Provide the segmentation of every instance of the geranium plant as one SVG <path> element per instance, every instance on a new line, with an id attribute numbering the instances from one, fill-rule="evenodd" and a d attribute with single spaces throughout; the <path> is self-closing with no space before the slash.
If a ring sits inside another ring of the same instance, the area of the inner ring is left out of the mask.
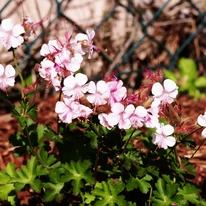
<path id="1" fill-rule="evenodd" d="M 162 82 L 160 74 L 146 71 L 147 84 L 141 86 L 137 92 L 129 95 L 122 81 L 112 75 L 96 82 L 92 81 L 84 74 L 79 71 L 82 61 L 92 57 L 92 53 L 99 50 L 93 43 L 95 32 L 91 30 L 87 30 L 86 34 L 80 33 L 75 36 L 70 36 L 66 33 L 64 41 L 59 38 L 54 39 L 42 45 L 40 53 L 44 58 L 36 67 L 39 77 L 37 81 L 30 85 L 26 85 L 19 69 L 15 56 L 15 48 L 23 43 L 23 37 L 27 42 L 32 29 L 33 22 L 24 20 L 23 25 L 14 25 L 7 19 L 2 21 L 0 28 L 0 39 L 6 49 L 12 50 L 14 57 L 14 67 L 10 65 L 0 65 L 0 89 L 8 95 L 7 88 L 14 85 L 16 74 L 20 75 L 22 83 L 22 99 L 19 105 L 12 107 L 12 116 L 18 120 L 20 130 L 10 137 L 11 144 L 16 147 L 15 155 L 29 154 L 27 164 L 16 169 L 13 163 L 8 163 L 4 171 L 0 171 L 0 198 L 2 202 L 14 205 L 19 205 L 18 193 L 27 190 L 30 194 L 30 203 L 37 205 L 82 205 L 109 206 L 116 205 L 120 206 L 135 205 L 173 206 L 178 205 L 206 205 L 206 201 L 201 196 L 201 190 L 192 183 L 195 174 L 193 166 L 189 162 L 189 158 L 178 156 L 177 149 L 179 145 L 195 149 L 195 144 L 189 135 L 206 126 L 206 113 L 199 116 L 196 125 L 188 126 L 188 133 L 185 135 L 186 125 L 180 121 L 178 125 L 170 115 L 173 110 L 179 115 L 178 105 L 174 102 L 178 92 L 178 87 L 174 81 L 167 79 Z M 58 130 L 54 131 L 49 125 L 39 124 L 37 120 L 38 114 L 37 106 L 29 102 L 29 94 L 33 92 L 41 82 L 40 78 L 54 87 L 59 96 L 54 109 L 57 115 Z M 141 146 L 134 145 L 136 141 L 141 142 Z M 201 136 L 206 137 L 205 128 Z M 50 143 L 56 148 L 51 151 Z"/>

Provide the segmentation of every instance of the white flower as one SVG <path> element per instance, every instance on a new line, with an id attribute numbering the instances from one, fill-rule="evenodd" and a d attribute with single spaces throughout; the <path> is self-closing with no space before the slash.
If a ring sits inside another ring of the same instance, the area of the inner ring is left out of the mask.
<path id="1" fill-rule="evenodd" d="M 167 103 L 170 104 L 173 102 L 176 97 L 178 93 L 178 88 L 175 82 L 169 79 L 167 79 L 163 82 L 163 86 L 158 82 L 156 82 L 153 86 L 151 91 L 154 96 L 154 101 L 152 106 L 159 106 L 160 103 L 167 104 Z"/>
<path id="2" fill-rule="evenodd" d="M 74 100 L 77 100 L 84 96 L 84 92 L 85 94 L 87 91 L 87 85 L 85 85 L 88 79 L 86 75 L 81 73 L 78 73 L 74 76 L 71 75 L 64 79 L 64 86 L 62 90 L 65 95 L 69 97 L 73 97 Z"/>
<path id="3" fill-rule="evenodd" d="M 89 82 L 88 90 L 89 94 L 87 96 L 87 100 L 91 103 L 95 104 L 96 106 L 103 105 L 107 103 L 106 99 L 109 98 L 109 89 L 107 83 L 102 80 L 99 81 L 95 84 L 93 81 Z"/>
<path id="4" fill-rule="evenodd" d="M 159 148 L 160 147 L 166 149 L 169 147 L 171 147 L 175 145 L 176 141 L 176 139 L 172 136 L 170 135 L 174 133 L 174 128 L 170 125 L 165 125 L 161 123 L 157 129 L 156 128 L 156 133 L 153 134 L 153 140 L 154 144 L 157 144 Z"/>
<path id="5" fill-rule="evenodd" d="M 24 28 L 20 25 L 18 24 L 14 26 L 11 20 L 9 19 L 4 19 L 1 24 L 0 29 L 0 39 L 2 42 L 4 47 L 9 50 L 12 46 L 12 48 L 16 48 L 21 45 L 24 41 L 23 37 L 20 35 L 26 32 L 25 31 Z"/>
<path id="6" fill-rule="evenodd" d="M 206 111 L 205 112 L 203 116 L 201 113 L 198 117 L 197 121 L 200 126 L 206 127 Z M 206 128 L 202 131 L 202 136 L 206 138 Z"/>
<path id="7" fill-rule="evenodd" d="M 15 73 L 16 75 L 15 69 L 10 65 L 8 65 L 4 68 L 0 63 L 0 89 L 3 89 L 1 90 L 6 91 L 6 88 L 9 86 L 14 86 L 15 78 Z"/>

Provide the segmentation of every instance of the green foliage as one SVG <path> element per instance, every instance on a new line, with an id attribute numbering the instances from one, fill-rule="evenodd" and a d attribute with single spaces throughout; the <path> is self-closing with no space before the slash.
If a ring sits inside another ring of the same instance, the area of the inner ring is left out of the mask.
<path id="1" fill-rule="evenodd" d="M 92 195 L 89 196 L 89 198 L 87 198 L 87 203 L 92 203 L 89 201 L 93 201 L 95 196 L 96 201 L 95 199 L 94 205 L 97 206 L 116 206 L 114 205 L 122 206 L 126 205 L 126 201 L 124 196 L 119 194 L 124 190 L 125 187 L 123 183 L 120 180 L 116 179 L 112 179 L 107 182 L 96 183 L 93 192 L 92 190 Z"/>
<path id="2" fill-rule="evenodd" d="M 74 195 L 78 195 L 80 192 L 80 190 L 83 186 L 84 188 L 85 183 L 94 184 L 95 181 L 92 175 L 92 173 L 89 169 L 91 165 L 91 162 L 88 160 L 84 160 L 83 162 L 79 161 L 76 162 L 72 161 L 68 164 L 66 163 L 63 167 L 68 171 L 64 178 L 67 182 L 70 182 L 70 180 L 73 187 L 73 191 Z"/>
<path id="3" fill-rule="evenodd" d="M 194 203 L 192 204 L 198 205 L 199 201 L 198 200 L 198 196 L 200 191 L 193 185 L 188 183 L 186 183 L 182 189 L 180 188 L 178 188 L 178 192 L 177 194 L 182 196 L 182 204 L 185 204 L 185 206 L 187 202 Z"/>
<path id="4" fill-rule="evenodd" d="M 49 174 L 48 173 L 48 171 L 41 166 L 43 165 L 37 165 L 37 161 L 36 157 L 32 157 L 32 158 L 28 160 L 27 166 L 23 165 L 22 164 L 21 168 L 16 170 L 13 164 L 9 162 L 5 170 L 0 172 L 0 180 L 1 190 L 0 197 L 2 200 L 6 200 L 10 201 L 11 197 L 15 197 L 15 194 L 22 190 L 26 185 L 30 185 L 30 186 L 34 191 L 39 192 L 40 192 L 41 188 L 41 181 L 39 178 L 40 176 Z"/>
<path id="5" fill-rule="evenodd" d="M 170 150 L 157 149 L 152 142 L 152 133 L 154 129 L 148 130 L 145 134 L 141 131 L 131 129 L 126 131 L 122 131 L 115 129 L 109 130 L 99 125 L 96 118 L 89 124 L 85 122 L 80 123 L 74 122 L 71 125 L 59 124 L 59 135 L 48 126 L 35 123 L 36 115 L 36 108 L 23 103 L 20 107 L 15 107 L 13 111 L 20 124 L 21 130 L 10 137 L 10 142 L 17 147 L 16 152 L 17 156 L 27 153 L 33 154 L 28 160 L 27 165 L 23 165 L 17 170 L 12 163 L 8 164 L 5 170 L 0 172 L 0 200 L 9 202 L 12 205 L 16 205 L 17 195 L 20 191 L 31 189 L 35 192 L 42 195 L 42 204 L 47 203 L 54 203 L 58 204 L 67 200 L 73 204 L 99 205 L 132 205 L 146 205 L 148 204 L 156 206 L 176 204 L 181 205 L 195 204 L 204 205 L 205 200 L 199 197 L 201 191 L 187 181 L 195 176 L 194 169 L 186 158 L 177 158 L 176 154 Z M 179 135 L 178 139 L 178 143 L 184 146 L 188 146 L 194 149 L 195 145 L 189 136 Z M 139 138 L 148 152 L 135 148 L 133 141 Z M 50 149 L 49 142 L 53 142 L 60 153 L 50 154 Z"/>
<path id="6" fill-rule="evenodd" d="M 63 189 L 64 185 L 65 182 L 63 176 L 64 178 L 65 171 L 61 168 L 57 168 L 55 169 L 50 171 L 48 176 L 50 181 L 42 184 L 43 188 L 45 188 L 46 189 L 44 197 L 44 201 L 47 202 L 51 202 L 54 198 L 57 201 L 61 201 L 63 199 L 64 195 L 61 191 Z"/>
<path id="7" fill-rule="evenodd" d="M 180 187 L 176 182 L 171 180 L 169 176 L 170 175 L 163 175 L 163 178 L 158 179 L 156 185 L 155 183 L 156 188 L 157 189 L 153 191 L 154 196 L 151 199 L 153 203 L 152 205 L 157 206 L 166 205 L 164 206 L 169 206 L 173 204 L 184 206 L 189 205 L 189 203 L 195 204 L 196 205 L 200 205 L 200 203 L 198 195 L 199 193 L 199 189 L 193 185 L 189 183 L 184 184 Z"/>
<path id="8" fill-rule="evenodd" d="M 181 58 L 178 63 L 178 73 L 176 73 L 172 71 L 164 70 L 164 73 L 166 77 L 176 82 L 176 83 L 179 87 L 179 91 L 182 92 L 188 92 L 188 94 L 196 100 L 197 100 L 202 97 L 205 97 L 205 93 L 200 90 L 201 89 L 206 88 L 206 77 L 200 76 L 198 76 L 198 73 L 196 64 L 194 60 L 186 58 Z"/>
<path id="9" fill-rule="evenodd" d="M 135 178 L 131 176 L 130 177 L 130 178 L 127 183 L 126 187 L 127 191 L 131 191 L 135 189 L 138 189 L 139 188 L 141 192 L 145 194 L 148 193 L 149 189 L 151 188 L 151 184 L 148 182 L 152 180 L 152 177 L 151 176 L 147 174 L 148 175 L 146 175 L 142 178 L 135 177 Z"/>
<path id="10" fill-rule="evenodd" d="M 170 180 L 168 176 L 165 175 L 164 178 L 165 179 L 161 178 L 158 179 L 156 185 L 155 183 L 156 188 L 157 189 L 153 191 L 153 195 L 155 196 L 151 197 L 154 206 L 159 206 L 163 205 L 168 206 L 174 203 L 179 203 L 177 204 L 181 203 L 179 202 L 181 198 L 179 196 L 175 197 L 175 195 L 177 192 L 178 184 Z"/>

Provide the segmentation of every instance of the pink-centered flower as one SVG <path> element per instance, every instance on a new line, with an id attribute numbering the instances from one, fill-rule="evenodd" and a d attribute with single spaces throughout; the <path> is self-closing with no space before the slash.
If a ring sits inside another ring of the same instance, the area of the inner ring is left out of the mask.
<path id="1" fill-rule="evenodd" d="M 73 73 L 77 71 L 78 70 L 79 70 L 81 62 L 82 62 L 83 58 L 79 53 L 77 53 L 73 55 L 72 55 L 70 51 L 65 48 L 64 47 L 60 53 L 56 55 L 55 62 L 57 64 L 62 67 L 64 67 L 69 71 Z"/>
<path id="2" fill-rule="evenodd" d="M 75 100 L 77 100 L 84 96 L 84 93 L 86 93 L 88 89 L 88 85 L 85 85 L 88 79 L 86 75 L 81 73 L 78 73 L 74 76 L 71 75 L 64 79 L 64 88 L 63 86 L 62 90 L 65 96 L 71 97 Z"/>
<path id="3" fill-rule="evenodd" d="M 81 104 L 79 104 L 79 117 L 81 117 L 85 119 L 87 119 L 93 112 L 93 110 L 86 106 Z"/>
<path id="4" fill-rule="evenodd" d="M 165 125 L 161 123 L 157 129 L 156 128 L 156 133 L 153 133 L 153 140 L 154 144 L 157 144 L 158 146 L 158 147 L 166 149 L 169 147 L 171 147 L 175 145 L 176 141 L 176 139 L 172 136 L 171 136 L 174 132 L 174 128 L 170 125 Z"/>
<path id="5" fill-rule="evenodd" d="M 45 59 L 44 60 L 40 62 L 41 66 L 39 69 L 39 75 L 44 79 L 48 81 L 50 81 L 50 80 L 55 78 L 57 75 L 56 68 L 55 70 L 54 63 L 52 61 Z"/>
<path id="6" fill-rule="evenodd" d="M 142 106 L 138 106 L 136 107 L 134 112 L 130 118 L 130 119 L 132 126 L 132 127 L 137 128 L 142 127 L 145 121 L 145 119 L 147 115 L 147 110 Z"/>
<path id="7" fill-rule="evenodd" d="M 50 82 L 52 84 L 56 91 L 58 91 L 62 89 L 61 85 L 61 81 L 57 75 L 56 77 L 51 79 Z"/>
<path id="8" fill-rule="evenodd" d="M 80 112 L 79 111 L 79 103 L 66 98 L 64 98 L 64 102 L 60 101 L 57 102 L 55 108 L 55 112 L 58 114 L 59 118 L 62 122 L 70 124 L 72 121 L 74 119 L 78 117 L 79 117 Z"/>
<path id="9" fill-rule="evenodd" d="M 112 105 L 113 104 L 117 102 L 119 102 L 126 97 L 126 95 L 127 91 L 125 87 L 123 87 L 123 82 L 121 80 L 117 81 L 118 80 L 115 80 L 107 82 L 108 88 L 109 86 L 110 93 L 108 101 L 108 104 Z"/>
<path id="10" fill-rule="evenodd" d="M 29 16 L 24 16 L 23 19 L 22 27 L 23 26 L 25 31 L 24 38 L 27 42 L 29 38 L 32 34 L 35 35 L 36 35 L 35 27 L 41 24 L 46 20 L 47 20 L 47 16 L 46 18 L 41 20 L 37 22 L 33 22 Z"/>
<path id="11" fill-rule="evenodd" d="M 25 32 L 24 28 L 20 25 L 18 24 L 14 26 L 11 20 L 12 19 L 4 19 L 1 24 L 0 29 L 0 39 L 3 44 L 3 45 L 8 51 L 11 48 L 16 48 L 21 45 L 24 41 L 23 37 L 21 35 Z"/>
<path id="12" fill-rule="evenodd" d="M 95 46 L 93 44 L 93 39 L 95 35 L 95 31 L 93 30 L 88 30 L 87 29 L 86 34 L 80 33 L 77 34 L 75 38 L 75 42 L 80 43 L 82 47 L 82 51 L 86 53 L 87 51 L 89 54 L 88 58 L 90 59 L 93 52 L 93 48 L 94 49 L 98 51 L 99 49 Z"/>
<path id="13" fill-rule="evenodd" d="M 163 82 L 163 86 L 158 82 L 156 82 L 153 86 L 151 91 L 154 96 L 154 99 L 153 106 L 157 106 L 161 104 L 161 103 L 165 105 L 166 103 L 171 104 L 174 100 L 176 97 L 178 93 L 178 88 L 175 82 L 169 79 L 167 79 Z"/>
<path id="14" fill-rule="evenodd" d="M 108 118 L 108 114 L 104 113 L 102 113 L 98 115 L 98 119 L 99 119 L 101 125 L 103 125 L 103 126 L 108 128 L 110 130 L 114 127 L 110 125 L 109 124 L 107 120 Z"/>
<path id="15" fill-rule="evenodd" d="M 106 83 L 102 80 L 101 80 L 97 82 L 95 86 L 95 83 L 93 81 L 89 82 L 88 91 L 89 94 L 87 94 L 87 100 L 91 103 L 97 106 L 106 104 L 107 102 L 107 100 L 105 99 L 109 98 L 109 89 Z"/>
<path id="16" fill-rule="evenodd" d="M 49 44 L 43 44 L 40 51 L 41 56 L 45 56 L 49 54 L 53 55 L 59 52 L 60 51 L 60 47 L 57 41 L 58 40 L 51 40 L 47 43 Z"/>
<path id="17" fill-rule="evenodd" d="M 118 124 L 119 129 L 129 129 L 131 127 L 131 123 L 130 118 L 134 111 L 134 106 L 132 105 L 131 104 L 126 106 L 126 109 L 123 104 L 119 103 L 114 103 L 111 108 L 112 113 L 108 114 L 107 119 L 108 124 L 113 127 L 114 126 Z"/>
<path id="18" fill-rule="evenodd" d="M 199 115 L 197 121 L 200 126 L 205 127 L 206 127 L 206 110 L 205 112 L 202 116 L 202 114 Z M 206 138 L 206 128 L 204 128 L 202 132 L 202 136 Z"/>
<path id="19" fill-rule="evenodd" d="M 0 63 L 0 89 L 4 91 L 6 91 L 6 88 L 9 86 L 14 86 L 15 78 L 16 71 L 15 70 L 11 65 L 8 65 L 4 68 Z"/>
<path id="20" fill-rule="evenodd" d="M 147 126 L 145 127 L 151 128 L 155 128 L 159 126 L 159 107 L 152 107 L 148 109 L 147 110 L 147 115 L 145 119 L 144 124 Z"/>

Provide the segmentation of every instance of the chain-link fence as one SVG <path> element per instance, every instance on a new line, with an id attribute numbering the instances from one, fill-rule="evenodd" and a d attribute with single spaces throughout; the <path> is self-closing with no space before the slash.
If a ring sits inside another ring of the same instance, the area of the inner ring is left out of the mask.
<path id="1" fill-rule="evenodd" d="M 19 58 L 24 59 L 20 63 L 21 68 L 33 67 L 41 58 L 39 54 L 39 50 L 42 44 L 57 36 L 61 38 L 65 31 L 72 33 L 73 29 L 76 32 L 85 32 L 87 28 L 92 28 L 96 31 L 95 44 L 101 50 L 99 54 L 94 54 L 93 59 L 83 65 L 83 68 L 90 77 L 108 75 L 115 71 L 117 76 L 127 80 L 128 86 L 134 87 L 138 86 L 139 77 L 141 76 L 142 67 L 154 70 L 158 68 L 161 69 L 165 68 L 171 70 L 175 68 L 180 57 L 186 57 L 194 59 L 197 62 L 200 75 L 206 74 L 204 68 L 206 64 L 206 43 L 205 39 L 206 31 L 206 0 L 118 0 L 114 1 L 108 0 L 95 0 L 91 1 L 87 0 L 73 1 L 65 0 L 59 1 L 57 0 L 43 1 L 36 1 L 36 9 L 39 18 L 44 19 L 47 14 L 47 20 L 37 29 L 37 36 L 24 46 L 24 50 L 19 51 Z M 27 0 L 21 2 L 12 0 L 2 0 L 0 9 L 1 19 L 9 17 L 9 14 L 17 13 L 20 20 L 25 13 L 29 15 L 24 6 L 27 2 L 28 6 L 32 1 Z M 10 61 L 4 50 L 1 50 L 1 61 Z M 49 11 L 45 12 L 46 15 L 42 15 L 41 10 L 45 11 L 44 4 L 50 4 Z M 79 15 L 84 18 L 78 19 Z M 13 3 L 14 7 L 10 7 Z"/>

